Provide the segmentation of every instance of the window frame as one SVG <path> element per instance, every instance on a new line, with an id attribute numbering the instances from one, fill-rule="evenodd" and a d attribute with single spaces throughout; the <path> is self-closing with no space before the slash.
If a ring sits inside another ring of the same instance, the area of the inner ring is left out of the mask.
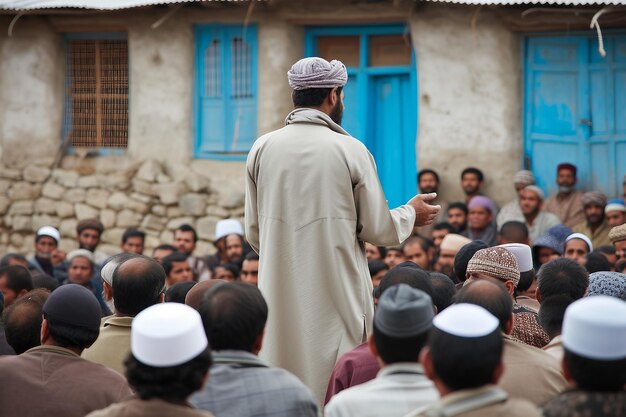
<path id="1" fill-rule="evenodd" d="M 69 154 L 74 154 L 80 149 L 85 149 L 89 151 L 94 151 L 101 155 L 122 155 L 129 149 L 130 145 L 131 117 L 130 119 L 131 107 L 131 66 L 130 49 L 128 43 L 128 37 L 126 32 L 117 30 L 109 32 L 71 32 L 63 34 L 64 63 L 63 82 L 63 107 L 61 133 L 61 141 L 66 144 L 66 152 Z M 127 41 L 128 55 L 128 100 L 127 106 L 128 112 L 128 137 L 126 147 L 112 146 L 108 147 L 98 146 L 73 146 L 70 140 L 69 135 L 72 124 L 71 110 L 71 99 L 68 93 L 70 87 L 71 79 L 68 75 L 69 69 L 67 65 L 68 61 L 69 47 L 70 42 L 79 40 L 88 41 L 99 41 L 122 40 Z"/>

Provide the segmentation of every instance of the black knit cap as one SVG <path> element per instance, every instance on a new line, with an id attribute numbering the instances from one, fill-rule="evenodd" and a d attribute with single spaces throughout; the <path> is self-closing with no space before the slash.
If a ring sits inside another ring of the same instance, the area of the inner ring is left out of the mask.
<path id="1" fill-rule="evenodd" d="M 53 291 L 48 298 L 43 307 L 43 312 L 47 317 L 55 322 L 61 323 L 72 326 L 81 327 L 94 331 L 98 331 L 100 327 L 101 317 L 101 309 L 98 301 L 92 292 L 83 286 L 75 284 L 66 284 Z"/>

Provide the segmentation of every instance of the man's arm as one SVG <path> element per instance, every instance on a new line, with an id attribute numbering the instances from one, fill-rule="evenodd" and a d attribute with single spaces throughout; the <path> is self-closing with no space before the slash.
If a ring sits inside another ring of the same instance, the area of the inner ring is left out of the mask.
<path id="1" fill-rule="evenodd" d="M 245 189 L 245 229 L 246 239 L 255 252 L 259 253 L 259 231 L 258 218 L 257 195 L 257 189 L 256 180 L 254 176 L 255 154 L 251 149 L 246 166 Z"/>

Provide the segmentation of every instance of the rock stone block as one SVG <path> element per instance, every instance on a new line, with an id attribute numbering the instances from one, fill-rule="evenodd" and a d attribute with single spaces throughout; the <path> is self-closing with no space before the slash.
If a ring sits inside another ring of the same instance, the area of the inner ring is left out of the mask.
<path id="1" fill-rule="evenodd" d="M 64 201 L 59 201 L 54 204 L 54 207 L 56 211 L 56 215 L 61 218 L 64 219 L 72 217 L 74 217 L 75 213 L 74 208 L 74 204 Z"/>
<path id="2" fill-rule="evenodd" d="M 24 170 L 22 174 L 24 179 L 24 180 L 36 183 L 43 183 L 49 177 L 51 172 L 49 168 L 33 165 L 28 165 Z"/>
<path id="3" fill-rule="evenodd" d="M 85 202 L 90 205 L 94 207 L 102 209 L 107 207 L 107 204 L 110 194 L 108 191 L 101 189 L 93 188 L 87 190 L 85 198 Z"/>
<path id="4" fill-rule="evenodd" d="M 21 181 L 13 184 L 8 193 L 9 197 L 13 200 L 34 200 L 41 195 L 42 188 L 40 184 L 33 184 L 26 182 Z"/>
<path id="5" fill-rule="evenodd" d="M 76 203 L 74 209 L 75 207 L 75 213 L 77 220 L 81 220 L 93 218 L 99 218 L 99 211 L 96 209 L 86 204 L 82 203 Z"/>
<path id="6" fill-rule="evenodd" d="M 132 211 L 128 209 L 124 209 L 118 213 L 116 222 L 116 226 L 125 228 L 134 227 L 134 228 L 139 227 L 142 221 L 142 215 L 138 213 Z"/>
<path id="7" fill-rule="evenodd" d="M 179 200 L 179 206 L 181 210 L 184 215 L 193 216 L 199 216 L 204 215 L 206 207 L 206 199 L 204 195 L 195 193 L 190 193 L 182 196 Z"/>
<path id="8" fill-rule="evenodd" d="M 213 241 L 215 237 L 215 231 L 216 223 L 221 219 L 213 216 L 207 216 L 199 219 L 196 224 L 196 231 L 199 238 L 204 240 Z"/>
<path id="9" fill-rule="evenodd" d="M 63 198 L 66 191 L 65 187 L 63 187 L 51 181 L 47 181 L 44 185 L 42 189 L 42 195 L 49 198 L 56 200 Z"/>

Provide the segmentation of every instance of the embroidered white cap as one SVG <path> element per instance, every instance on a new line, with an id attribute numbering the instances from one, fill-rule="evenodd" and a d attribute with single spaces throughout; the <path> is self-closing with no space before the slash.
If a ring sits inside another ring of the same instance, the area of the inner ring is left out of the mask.
<path id="1" fill-rule="evenodd" d="M 216 229 L 215 240 L 219 240 L 223 237 L 233 234 L 235 234 L 243 236 L 244 232 L 243 233 L 243 228 L 241 224 L 238 220 L 232 219 L 219 220 L 216 225 Z"/>
<path id="2" fill-rule="evenodd" d="M 532 270 L 533 268 L 532 250 L 528 245 L 516 243 L 512 243 L 510 244 L 505 244 L 498 246 L 506 249 L 514 255 L 517 259 L 519 272 L 526 272 Z"/>
<path id="3" fill-rule="evenodd" d="M 584 241 L 587 245 L 589 249 L 589 252 L 593 252 L 593 246 L 591 241 L 588 236 L 582 233 L 573 233 L 566 238 L 566 243 L 573 239 L 579 239 Z"/>
<path id="4" fill-rule="evenodd" d="M 44 226 L 40 228 L 39 228 L 36 234 L 36 237 L 45 236 L 47 236 L 53 238 L 57 243 L 58 244 L 60 240 L 60 235 L 59 231 L 55 228 L 50 226 Z"/>
<path id="5" fill-rule="evenodd" d="M 155 367 L 168 367 L 182 364 L 196 357 L 207 348 L 208 342 L 199 313 L 188 305 L 177 303 L 164 303 L 154 305 L 142 311 L 133 319 L 131 331 L 131 352 L 137 360 L 147 365 Z"/>
<path id="6" fill-rule="evenodd" d="M 474 304 L 461 303 L 452 305 L 434 317 L 433 322 L 433 326 L 444 332 L 455 336 L 467 338 L 475 338 L 487 336 L 493 332 L 499 327 L 499 320 L 484 308 Z"/>
<path id="7" fill-rule="evenodd" d="M 626 302 L 614 297 L 599 295 L 585 297 L 576 301 L 569 306 L 565 312 L 562 331 L 562 338 L 564 347 L 573 353 L 586 358 L 597 360 L 617 360 L 626 358 Z"/>

